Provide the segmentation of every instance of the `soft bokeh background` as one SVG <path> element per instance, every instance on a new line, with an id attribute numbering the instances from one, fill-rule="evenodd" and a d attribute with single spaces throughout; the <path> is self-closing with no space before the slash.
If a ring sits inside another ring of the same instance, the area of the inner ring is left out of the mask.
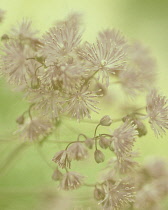
<path id="1" fill-rule="evenodd" d="M 84 38 L 93 42 L 97 32 L 108 27 L 120 29 L 130 40 L 139 40 L 151 49 L 153 56 L 157 58 L 158 74 L 158 81 L 156 85 L 162 93 L 168 96 L 168 87 L 167 83 L 168 79 L 168 64 L 167 60 L 168 52 L 168 1 L 150 0 L 84 0 L 82 1 L 75 0 L 0 0 L 0 8 L 7 11 L 4 22 L 0 26 L 0 35 L 7 33 L 11 26 L 16 25 L 16 22 L 25 17 L 31 18 L 35 27 L 39 30 L 41 34 L 49 28 L 56 20 L 64 18 L 69 12 L 78 11 L 84 14 L 85 31 Z M 44 158 L 50 161 L 53 155 L 61 146 L 51 144 L 43 146 L 40 151 L 34 146 L 26 147 L 12 153 L 19 143 L 8 143 L 2 140 L 10 140 L 11 134 L 16 128 L 15 120 L 28 106 L 26 102 L 22 99 L 22 94 L 11 91 L 9 86 L 1 78 L 0 85 L 0 137 L 1 141 L 0 146 L 0 209 L 5 210 L 26 210 L 30 209 L 35 210 L 55 209 L 60 210 L 65 209 L 70 210 L 70 204 L 75 207 L 79 207 L 85 205 L 84 210 L 89 209 L 86 203 L 92 202 L 90 189 L 85 187 L 70 195 L 75 199 L 70 199 L 68 193 L 62 193 L 58 196 L 56 190 L 57 184 L 51 180 L 52 170 L 46 163 Z M 138 140 L 136 146 L 141 153 L 141 157 L 140 161 L 144 161 L 148 157 L 152 155 L 167 157 L 168 142 L 166 137 L 157 140 L 150 129 L 148 135 Z M 54 136 L 64 140 L 72 140 L 76 137 L 76 132 L 80 131 L 89 135 L 93 134 L 94 125 L 89 125 L 85 123 L 79 125 L 73 121 L 66 121 L 64 125 L 60 125 L 59 129 L 55 132 Z M 87 176 L 87 180 L 90 184 L 98 177 L 97 173 L 102 167 L 102 165 L 95 165 L 92 157 L 90 162 L 86 161 L 73 165 L 73 169 Z M 111 116 L 115 116 L 112 106 L 102 109 L 101 115 L 110 113 Z M 9 154 L 11 155 L 8 166 L 4 165 L 5 161 Z M 67 202 L 67 206 L 62 207 L 61 201 Z M 45 157 L 41 156 L 41 150 L 47 156 Z M 92 209 L 98 209 L 93 205 Z M 19 153 L 16 157 L 15 153 Z M 114 95 L 117 96 L 117 91 Z"/>

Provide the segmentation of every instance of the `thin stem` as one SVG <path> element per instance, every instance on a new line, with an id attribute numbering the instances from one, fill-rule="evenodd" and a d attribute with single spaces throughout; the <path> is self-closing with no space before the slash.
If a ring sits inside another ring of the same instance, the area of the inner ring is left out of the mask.
<path id="1" fill-rule="evenodd" d="M 95 144 L 95 148 L 97 151 L 97 141 L 96 134 L 97 130 L 100 125 L 101 124 L 98 124 L 95 129 L 94 136 Z"/>
<path id="2" fill-rule="evenodd" d="M 97 185 L 95 184 L 90 184 L 84 183 L 83 186 L 90 187 L 95 187 Z"/>
<path id="3" fill-rule="evenodd" d="M 87 139 L 87 136 L 84 134 L 79 134 L 77 140 L 78 142 L 81 135 L 82 136 L 86 139 Z"/>
<path id="4" fill-rule="evenodd" d="M 12 162 L 20 153 L 21 151 L 22 153 L 23 149 L 28 148 L 26 147 L 30 144 L 24 143 L 21 144 L 14 149 L 7 158 L 5 164 L 4 165 L 0 167 L 0 173 L 3 173 Z"/>
<path id="5" fill-rule="evenodd" d="M 31 120 L 32 122 L 31 108 L 32 110 L 32 107 L 36 104 L 32 103 L 34 104 L 31 104 L 28 110 L 28 113 Z"/>
<path id="6" fill-rule="evenodd" d="M 70 145 L 74 143 L 81 142 L 79 143 L 84 143 L 86 141 L 72 141 L 74 142 L 70 142 L 67 146 L 65 150 L 67 150 Z"/>

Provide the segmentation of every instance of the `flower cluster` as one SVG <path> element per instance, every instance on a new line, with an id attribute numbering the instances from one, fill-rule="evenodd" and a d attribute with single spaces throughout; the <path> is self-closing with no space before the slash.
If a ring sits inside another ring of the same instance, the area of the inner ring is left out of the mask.
<path id="1" fill-rule="evenodd" d="M 161 96 L 154 88 L 149 88 L 149 80 L 150 86 L 155 84 L 156 68 L 155 62 L 148 49 L 138 42 L 132 43 L 119 31 L 115 29 L 109 29 L 99 32 L 95 42 L 93 43 L 83 41 L 81 28 L 82 22 L 80 14 L 76 13 L 70 15 L 64 20 L 58 22 L 40 37 L 38 35 L 38 31 L 33 29 L 31 20 L 24 19 L 17 26 L 13 27 L 9 34 L 4 34 L 1 39 L 2 43 L 0 57 L 0 72 L 7 80 L 15 90 L 22 92 L 29 105 L 28 109 L 18 117 L 16 121 L 19 127 L 15 134 L 19 136 L 22 140 L 34 142 L 41 145 L 51 141 L 49 137 L 66 118 L 74 118 L 79 122 L 89 118 L 88 122 L 96 123 L 95 129 L 92 136 L 88 136 L 88 131 L 84 131 L 78 135 L 76 140 L 59 142 L 57 138 L 53 143 L 67 143 L 67 145 L 53 156 L 52 160 L 54 165 L 54 169 L 52 179 L 58 183 L 58 188 L 64 190 L 74 190 L 84 185 L 89 186 L 84 180 L 85 176 L 77 172 L 71 171 L 72 161 L 82 161 L 88 158 L 89 150 L 92 150 L 92 158 L 96 164 L 101 164 L 107 159 L 106 154 L 107 149 L 112 154 L 112 158 L 105 169 L 107 170 L 101 181 L 90 185 L 94 188 L 94 197 L 102 207 L 103 210 L 115 210 L 131 208 L 132 209 L 159 209 L 156 201 L 161 199 L 168 194 L 167 176 L 168 174 L 166 167 L 162 161 L 157 161 L 145 166 L 141 166 L 136 160 L 139 154 L 133 148 L 137 138 L 143 138 L 147 133 L 146 125 L 144 121 L 146 118 L 157 137 L 162 136 L 168 128 L 168 100 L 165 96 Z M 112 91 L 111 84 L 119 84 L 126 94 L 132 97 L 137 97 L 140 92 L 147 94 L 146 103 L 143 107 L 133 108 L 123 116 L 118 119 L 113 119 L 107 114 L 101 118 L 99 122 L 91 122 L 92 113 L 99 114 L 100 107 L 103 107 L 103 97 L 108 95 Z M 0 23 L 5 13 L 0 9 Z M 113 123 L 119 123 L 115 128 Z M 111 128 L 108 132 L 104 129 Z M 142 112 L 146 109 L 146 113 Z"/>

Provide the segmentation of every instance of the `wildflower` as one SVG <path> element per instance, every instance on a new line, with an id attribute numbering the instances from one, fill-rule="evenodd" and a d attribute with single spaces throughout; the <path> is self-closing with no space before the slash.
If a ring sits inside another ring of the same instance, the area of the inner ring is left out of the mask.
<path id="1" fill-rule="evenodd" d="M 61 113 L 63 109 L 62 104 L 63 104 L 61 95 L 59 91 L 57 90 L 48 90 L 39 89 L 35 90 L 31 90 L 29 91 L 27 96 L 30 102 L 35 103 L 34 107 L 32 108 L 43 114 L 41 115 L 47 116 L 50 118 L 54 119 L 60 116 L 60 112 Z"/>
<path id="2" fill-rule="evenodd" d="M 120 71 L 119 74 L 119 79 L 120 83 L 122 86 L 124 91 L 128 94 L 132 96 L 135 96 L 139 94 L 139 92 L 143 92 L 147 90 L 148 92 L 149 88 L 149 81 L 151 82 L 151 86 L 152 86 L 155 80 L 156 74 L 155 70 L 156 68 L 154 59 L 150 56 L 149 51 L 140 44 L 140 43 L 137 42 L 133 44 L 128 48 L 128 60 L 129 60 L 125 71 Z"/>
<path id="3" fill-rule="evenodd" d="M 65 110 L 66 111 L 69 113 L 71 113 L 72 117 L 76 117 L 78 121 L 79 120 L 82 119 L 85 117 L 91 118 L 90 117 L 90 110 L 91 110 L 97 113 L 96 109 L 98 108 L 94 105 L 98 103 L 98 102 L 92 99 L 98 96 L 92 93 L 92 92 L 87 89 L 89 88 L 85 86 L 82 88 L 77 90 L 77 89 L 73 91 L 73 92 L 69 94 L 69 99 L 67 100 L 67 104 L 68 104 Z"/>
<path id="4" fill-rule="evenodd" d="M 141 122 L 139 118 L 137 118 L 135 114 L 130 114 L 132 115 L 128 115 L 122 118 L 123 122 L 126 122 L 124 121 L 129 120 L 133 122 L 133 124 L 137 126 L 137 129 L 136 129 L 138 132 L 138 136 L 141 137 L 147 134 L 147 130 L 145 125 L 143 125 L 145 124 Z"/>
<path id="5" fill-rule="evenodd" d="M 104 154 L 99 150 L 96 149 L 94 153 L 94 157 L 96 162 L 99 163 L 104 162 L 105 158 Z"/>
<path id="6" fill-rule="evenodd" d="M 20 39 L 27 39 L 34 40 L 36 39 L 35 35 L 37 34 L 37 31 L 32 30 L 32 23 L 31 21 L 27 19 L 23 19 L 22 22 L 18 23 L 18 26 L 17 27 L 13 27 L 12 30 L 12 35 L 19 38 Z"/>
<path id="7" fill-rule="evenodd" d="M 78 188 L 82 185 L 84 177 L 84 176 L 81 175 L 75 172 L 68 172 L 65 174 L 64 175 L 60 183 L 60 186 L 59 184 L 60 189 L 67 190 L 73 190 Z"/>
<path id="8" fill-rule="evenodd" d="M 27 67 L 30 61 L 26 59 L 29 57 L 33 54 L 32 50 L 28 47 L 23 45 L 16 41 L 5 42 L 3 49 L 3 54 L 1 58 L 2 60 L 2 70 L 4 75 L 6 75 L 9 81 L 10 82 L 17 85 L 24 84 L 24 86 L 29 76 Z"/>
<path id="9" fill-rule="evenodd" d="M 54 171 L 53 176 L 52 174 L 52 178 L 54 181 L 58 181 L 62 179 L 63 175 L 57 167 Z"/>
<path id="10" fill-rule="evenodd" d="M 168 129 L 168 101 L 165 96 L 162 96 L 158 94 L 156 90 L 153 90 L 148 94 L 147 99 L 147 111 L 149 119 L 149 124 L 150 122 L 151 127 L 154 131 L 156 136 L 161 136 L 166 133 L 165 129 Z"/>
<path id="11" fill-rule="evenodd" d="M 122 174 L 125 174 L 135 172 L 139 167 L 139 163 L 134 160 L 138 155 L 138 154 L 134 152 L 129 152 L 131 153 L 127 155 L 122 157 L 122 159 L 113 158 L 109 163 L 109 166 L 113 166 L 114 168 L 115 169 L 111 169 Z"/>
<path id="12" fill-rule="evenodd" d="M 145 173 L 146 173 L 153 178 L 158 179 L 165 176 L 168 176 L 168 168 L 166 164 L 166 161 L 162 160 L 164 159 L 159 158 L 155 159 L 157 158 L 153 159 L 145 164 L 144 167 Z"/>
<path id="13" fill-rule="evenodd" d="M 109 80 L 110 74 L 112 74 L 117 70 L 122 70 L 124 69 L 125 61 L 124 61 L 126 54 L 125 56 L 125 51 L 119 46 L 111 40 L 107 40 L 106 42 L 102 42 L 102 40 L 100 39 L 98 39 L 96 44 L 91 44 L 87 42 L 85 44 L 83 48 L 78 52 L 80 56 L 84 59 L 88 61 L 88 65 L 87 63 L 88 69 L 89 69 L 96 72 L 97 70 L 100 78 L 101 76 L 103 84 L 105 81 L 106 86 L 110 85 L 109 84 Z"/>
<path id="14" fill-rule="evenodd" d="M 122 180 L 120 180 L 115 183 L 107 181 L 103 184 L 104 192 L 105 190 L 105 195 L 104 199 L 100 200 L 102 201 L 100 202 L 104 209 L 112 209 L 117 210 L 124 206 L 125 207 L 124 205 L 127 205 L 133 202 L 134 202 L 135 197 L 135 193 L 133 184 L 128 181 Z"/>
<path id="15" fill-rule="evenodd" d="M 69 158 L 68 154 L 66 150 L 62 150 L 62 151 L 57 152 L 53 158 L 52 161 L 53 161 L 58 164 L 61 168 L 70 168 L 70 162 L 71 162 Z"/>
<path id="16" fill-rule="evenodd" d="M 46 58 L 49 62 L 54 63 L 57 59 L 58 57 L 67 55 L 68 53 L 72 52 L 73 49 L 78 46 L 81 40 L 81 34 L 80 34 L 78 29 L 77 28 L 65 23 L 64 25 L 61 25 L 61 27 L 54 27 L 49 30 L 43 37 L 43 39 L 42 43 L 44 43 L 44 45 L 42 47 L 42 53 Z"/>
<path id="17" fill-rule="evenodd" d="M 112 124 L 112 120 L 110 116 L 108 115 L 106 115 L 102 118 L 101 119 L 99 123 L 101 126 L 110 126 Z"/>
<path id="18" fill-rule="evenodd" d="M 67 25 L 72 28 L 74 28 L 78 29 L 82 24 L 82 14 L 81 14 L 77 12 L 73 12 L 69 14 L 65 20 L 56 22 L 56 24 L 59 28 L 66 24 Z"/>
<path id="19" fill-rule="evenodd" d="M 38 139 L 43 137 L 50 132 L 51 132 L 52 128 L 52 124 L 48 121 L 40 118 L 35 118 L 33 119 L 28 121 L 23 125 L 22 125 L 18 131 L 15 132 L 18 133 L 19 133 L 24 140 L 28 140 L 33 141 L 38 140 Z"/>
<path id="20" fill-rule="evenodd" d="M 137 192 L 136 200 L 135 201 L 135 205 L 136 209 L 142 209 L 146 210 L 151 209 L 161 209 L 156 207 L 161 207 L 159 206 L 158 206 L 160 198 L 159 193 L 152 184 L 148 184 L 144 186 L 141 190 Z"/>
<path id="21" fill-rule="evenodd" d="M 128 121 L 125 122 L 125 123 L 115 130 L 114 129 L 112 140 L 111 138 L 112 142 L 111 144 L 113 145 L 114 151 L 119 159 L 128 154 L 131 152 L 135 138 L 138 134 L 137 130 L 135 129 L 137 128 L 132 122 Z"/>
<path id="22" fill-rule="evenodd" d="M 72 143 L 68 148 L 68 153 L 70 158 L 76 160 L 82 160 L 86 158 L 88 154 L 88 152 L 86 148 L 85 147 L 82 142 L 74 142 L 76 143 Z"/>
<path id="23" fill-rule="evenodd" d="M 107 29 L 99 33 L 99 37 L 103 43 L 104 42 L 105 42 L 109 40 L 110 42 L 110 40 L 114 43 L 119 46 L 124 46 L 122 47 L 126 46 L 127 43 L 125 38 L 120 31 L 118 31 L 115 29 Z"/>

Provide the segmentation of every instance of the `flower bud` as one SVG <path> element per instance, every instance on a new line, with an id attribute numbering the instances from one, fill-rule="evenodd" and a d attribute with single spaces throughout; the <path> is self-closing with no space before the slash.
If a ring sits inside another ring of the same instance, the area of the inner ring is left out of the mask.
<path id="1" fill-rule="evenodd" d="M 110 141 L 110 140 L 105 137 L 101 136 L 99 142 L 100 147 L 104 149 L 107 149 L 109 146 L 111 142 Z"/>
<path id="2" fill-rule="evenodd" d="M 24 115 L 22 115 L 16 119 L 16 122 L 20 125 L 24 124 L 24 119 L 25 121 Z"/>
<path id="3" fill-rule="evenodd" d="M 104 190 L 101 188 L 95 187 L 94 192 L 94 198 L 97 200 L 103 200 L 105 196 Z"/>
<path id="4" fill-rule="evenodd" d="M 31 83 L 31 88 L 33 89 L 37 89 L 40 85 L 40 81 L 37 77 L 33 77 Z"/>
<path id="5" fill-rule="evenodd" d="M 52 176 L 52 178 L 54 181 L 58 181 L 62 179 L 63 175 L 57 167 Z"/>
<path id="6" fill-rule="evenodd" d="M 135 121 L 135 123 L 137 126 L 138 135 L 139 137 L 143 136 L 147 134 L 147 130 L 144 124 L 140 121 Z"/>
<path id="7" fill-rule="evenodd" d="M 113 153 L 114 151 L 114 143 L 112 141 L 109 146 L 109 148 Z"/>
<path id="8" fill-rule="evenodd" d="M 85 141 L 86 148 L 87 146 L 90 150 L 91 149 L 93 148 L 94 140 L 92 138 L 87 138 Z"/>
<path id="9" fill-rule="evenodd" d="M 1 41 L 8 41 L 9 40 L 9 36 L 7 34 L 3 34 L 1 37 Z"/>
<path id="10" fill-rule="evenodd" d="M 110 126 L 112 124 L 112 120 L 110 116 L 108 115 L 104 115 L 106 116 L 102 117 L 99 124 L 102 126 Z"/>
<path id="11" fill-rule="evenodd" d="M 94 155 L 95 161 L 98 163 L 104 162 L 105 158 L 104 154 L 99 150 L 95 150 Z"/>

